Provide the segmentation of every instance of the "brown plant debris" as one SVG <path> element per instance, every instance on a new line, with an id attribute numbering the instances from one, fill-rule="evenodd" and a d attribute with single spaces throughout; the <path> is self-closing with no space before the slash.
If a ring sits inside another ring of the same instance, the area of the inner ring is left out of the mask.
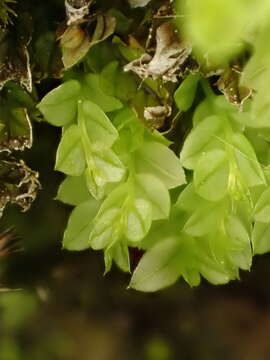
<path id="1" fill-rule="evenodd" d="M 25 88 L 30 92 L 32 91 L 32 79 L 28 49 L 27 48 L 31 40 L 32 26 L 30 17 L 26 14 L 22 14 L 11 29 L 6 28 L 6 29 L 0 28 L 0 91 L 8 81 L 13 80 Z"/>
<path id="2" fill-rule="evenodd" d="M 218 89 L 223 93 L 228 102 L 241 108 L 242 108 L 243 104 L 252 94 L 252 90 L 246 87 L 240 86 L 239 82 L 240 82 L 241 71 L 238 66 L 234 66 L 223 71 L 217 82 Z"/>
<path id="3" fill-rule="evenodd" d="M 146 107 L 145 106 L 144 112 L 144 116 L 147 122 L 147 125 L 151 127 L 153 129 L 157 129 L 161 128 L 164 124 L 165 119 L 170 116 L 172 111 L 171 106 L 167 105 L 162 106 Z"/>
<path id="4" fill-rule="evenodd" d="M 87 21 L 82 20 L 80 24 L 76 23 L 67 27 L 63 33 L 59 36 L 62 53 L 62 60 L 66 69 L 70 68 L 80 61 L 87 53 L 92 46 L 104 40 L 108 37 L 114 32 L 116 24 L 116 18 L 108 14 L 103 14 L 91 19 Z"/>
<path id="5" fill-rule="evenodd" d="M 177 31 L 171 22 L 165 22 L 157 28 L 156 35 L 156 49 L 153 57 L 145 52 L 140 58 L 131 62 L 124 67 L 124 71 L 132 71 L 142 78 L 151 78 L 155 80 L 160 78 L 165 82 L 169 81 L 173 82 L 177 82 L 177 77 L 182 75 L 186 70 L 186 66 L 192 50 L 191 45 L 184 42 L 180 42 L 177 35 Z"/>
<path id="6" fill-rule="evenodd" d="M 18 161 L 10 157 L 6 157 L 6 158 L 0 161 L 0 216 L 1 216 L 5 207 L 9 203 L 16 204 L 21 207 L 23 212 L 27 211 L 30 207 L 32 203 L 35 199 L 38 191 L 41 187 L 38 179 L 38 173 L 32 170 L 21 160 Z"/>
<path id="7" fill-rule="evenodd" d="M 86 16 L 89 14 L 89 8 L 92 2 L 92 0 L 65 0 L 66 13 L 67 17 L 67 24 L 68 26 L 79 22 Z"/>

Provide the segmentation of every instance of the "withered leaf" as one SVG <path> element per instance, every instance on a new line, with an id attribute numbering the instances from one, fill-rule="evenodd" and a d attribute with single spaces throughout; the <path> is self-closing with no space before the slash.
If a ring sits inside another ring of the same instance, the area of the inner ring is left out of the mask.
<path id="1" fill-rule="evenodd" d="M 246 100 L 250 97 L 252 93 L 251 89 L 245 88 L 247 87 L 240 86 L 240 81 L 241 71 L 236 65 L 223 71 L 222 75 L 219 78 L 217 82 L 218 89 L 223 93 L 228 102 L 241 108 Z"/>
<path id="2" fill-rule="evenodd" d="M 8 81 L 13 80 L 25 88 L 30 92 L 32 91 L 32 79 L 29 56 L 27 48 L 31 40 L 32 27 L 30 17 L 26 14 L 21 14 L 14 25 L 11 29 L 5 28 L 7 29 L 0 28 L 0 91 Z"/>
<path id="3" fill-rule="evenodd" d="M 62 60 L 62 55 L 60 47 L 55 32 L 51 31 L 48 31 L 43 33 L 38 37 L 33 45 L 32 62 L 32 71 L 34 79 L 37 83 L 46 78 L 60 78 L 64 70 L 64 66 Z"/>
<path id="4" fill-rule="evenodd" d="M 166 22 L 157 28 L 156 37 L 156 50 L 153 57 L 148 54 L 143 54 L 140 58 L 133 61 L 126 65 L 124 69 L 126 71 L 133 71 L 142 78 L 151 78 L 155 80 L 159 78 L 166 82 L 167 81 L 176 82 L 178 76 L 183 74 L 186 70 L 186 64 L 190 56 L 192 49 L 189 43 L 180 42 L 176 34 L 176 30 L 171 22 Z"/>
<path id="5" fill-rule="evenodd" d="M 166 105 L 161 106 L 145 107 L 144 112 L 144 116 L 147 122 L 147 125 L 152 129 L 157 129 L 161 128 L 164 124 L 165 119 L 170 116 L 172 111 L 171 106 L 167 105 Z"/>
<path id="6" fill-rule="evenodd" d="M 28 210 L 35 199 L 38 191 L 40 188 L 40 184 L 38 180 L 38 173 L 30 169 L 22 160 L 18 161 L 13 158 L 7 156 L 3 157 L 0 161 L 0 216 L 1 216 L 5 207 L 9 203 L 16 204 L 21 207 L 23 212 Z"/>
<path id="7" fill-rule="evenodd" d="M 10 152 L 14 150 L 23 150 L 32 146 L 32 127 L 28 112 L 34 106 L 31 101 L 32 100 L 30 96 L 17 86 L 14 84 L 10 83 L 1 91 L 0 102 L 0 152 L 5 151 Z"/>
<path id="8" fill-rule="evenodd" d="M 98 15 L 95 19 L 91 19 L 89 22 L 80 24 L 69 25 L 60 38 L 60 43 L 62 51 L 62 58 L 64 65 L 66 69 L 70 68 L 80 61 L 87 53 L 92 46 L 104 40 L 108 37 L 115 31 L 116 21 L 114 17 L 108 14 Z"/>

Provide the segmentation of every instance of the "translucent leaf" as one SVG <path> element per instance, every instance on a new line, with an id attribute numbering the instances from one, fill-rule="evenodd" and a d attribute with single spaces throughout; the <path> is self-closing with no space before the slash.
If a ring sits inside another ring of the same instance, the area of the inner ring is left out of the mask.
<path id="1" fill-rule="evenodd" d="M 123 105 L 118 99 L 113 96 L 107 95 L 104 91 L 101 85 L 100 80 L 100 75 L 96 74 L 86 74 L 82 80 L 82 95 L 84 99 L 88 99 L 97 105 L 105 112 L 109 112 L 114 111 L 120 109 Z"/>
<path id="2" fill-rule="evenodd" d="M 140 174 L 136 176 L 136 196 L 144 198 L 151 204 L 152 212 L 152 216 L 153 220 L 168 218 L 170 210 L 170 205 L 171 207 L 169 192 L 161 181 L 157 178 L 149 174 Z"/>
<path id="3" fill-rule="evenodd" d="M 91 196 L 87 188 L 86 183 L 85 176 L 83 175 L 81 176 L 67 176 L 65 180 L 59 186 L 57 195 L 55 199 L 67 204 L 71 205 L 75 205 L 75 206 L 90 199 L 92 197 Z"/>
<path id="4" fill-rule="evenodd" d="M 110 148 L 111 146 L 118 136 L 117 131 L 101 109 L 95 104 L 88 101 L 79 102 L 79 113 L 78 120 L 81 139 L 87 165 L 86 174 L 87 185 L 92 195 L 98 199 L 103 197 L 104 193 L 104 186 L 110 182 L 117 182 L 121 180 L 125 174 L 125 170 L 120 160 L 114 152 Z"/>
<path id="5" fill-rule="evenodd" d="M 125 170 L 121 162 L 114 152 L 110 149 L 105 148 L 100 150 L 94 150 L 90 153 L 91 152 L 86 153 L 86 159 L 88 166 L 86 170 L 86 180 L 88 189 L 95 198 L 100 199 L 104 196 L 105 187 L 107 183 L 115 183 L 121 181 L 125 174 Z"/>
<path id="6" fill-rule="evenodd" d="M 194 183 L 196 191 L 199 195 L 207 200 L 214 201 L 218 201 L 225 197 L 227 193 L 228 189 L 228 183 L 229 171 L 228 160 L 226 154 L 226 152 L 220 149 L 213 149 L 206 152 L 203 152 L 199 160 L 194 172 Z"/>
<path id="7" fill-rule="evenodd" d="M 254 213 L 254 218 L 257 222 L 268 223 L 270 222 L 270 189 L 266 189 L 260 197 L 257 202 L 255 206 Z"/>
<path id="8" fill-rule="evenodd" d="M 193 127 L 196 127 L 198 124 L 200 122 L 206 118 L 210 116 L 214 113 L 214 107 L 212 99 L 212 97 L 207 97 L 197 105 L 194 111 L 192 119 Z"/>
<path id="9" fill-rule="evenodd" d="M 117 265 L 122 271 L 126 272 L 130 272 L 130 265 L 129 252 L 128 247 L 125 241 L 120 241 L 119 243 L 115 244 L 115 245 L 112 250 L 113 252 L 113 259 Z"/>
<path id="10" fill-rule="evenodd" d="M 182 111 L 187 111 L 191 106 L 194 100 L 197 88 L 198 82 L 200 78 L 200 74 L 198 73 L 193 74 L 191 73 L 186 77 L 177 89 L 174 94 L 174 99 L 179 110 Z"/>
<path id="11" fill-rule="evenodd" d="M 258 161 L 255 153 L 252 147 L 244 135 L 240 133 L 234 133 L 231 139 L 231 144 L 234 146 L 235 154 L 238 166 L 243 178 L 249 187 L 256 186 L 256 185 L 265 184 L 265 179 L 263 171 L 261 166 Z"/>
<path id="12" fill-rule="evenodd" d="M 71 125 L 64 133 L 61 140 L 57 151 L 55 169 L 60 171 L 68 175 L 75 176 L 80 176 L 84 170 L 86 165 L 84 153 L 81 140 L 81 134 L 79 129 L 77 125 Z"/>
<path id="13" fill-rule="evenodd" d="M 78 98 L 80 94 L 81 87 L 78 81 L 74 80 L 69 80 L 51 91 L 45 96 L 37 106 L 48 122 L 55 126 L 64 126 L 76 120 L 77 112 L 77 104 Z"/>
<path id="14" fill-rule="evenodd" d="M 198 203 L 203 202 L 207 202 L 199 196 L 195 191 L 193 183 L 189 183 L 183 190 L 180 194 L 175 205 L 175 207 L 180 208 L 184 210 L 189 212 L 193 212 L 197 207 Z"/>
<path id="15" fill-rule="evenodd" d="M 75 208 L 72 212 L 69 219 L 67 227 L 64 234 L 63 247 L 69 250 L 82 250 L 86 249 L 90 247 L 90 234 L 92 230 L 93 226 L 93 220 L 96 215 L 99 207 L 99 203 L 92 199 L 88 201 L 83 203 L 82 203 Z"/>
<path id="16" fill-rule="evenodd" d="M 220 202 L 222 203 L 216 202 L 210 203 L 209 201 L 204 203 L 198 203 L 197 210 L 194 209 L 184 227 L 184 231 L 188 234 L 195 237 L 200 237 L 205 235 L 217 229 L 221 226 L 221 222 L 224 216 L 224 207 L 226 206 L 226 202 Z"/>
<path id="17" fill-rule="evenodd" d="M 148 232 L 150 228 L 152 221 L 152 210 L 151 203 L 146 200 L 141 198 L 134 199 L 134 203 L 127 213 L 126 218 L 126 224 L 125 235 L 129 241 L 133 242 L 137 242 L 141 240 Z"/>
<path id="18" fill-rule="evenodd" d="M 147 141 L 140 147 L 136 153 L 135 158 L 136 164 L 136 168 L 138 172 L 149 173 L 155 176 L 165 184 L 168 189 L 176 187 L 185 183 L 185 174 L 181 166 L 179 158 L 170 149 L 164 145 L 160 143 L 151 141 Z"/>
<path id="19" fill-rule="evenodd" d="M 78 118 L 79 116 L 78 122 L 83 121 L 85 124 L 86 131 L 88 136 L 91 143 L 100 143 L 107 147 L 111 147 L 113 143 L 114 143 L 118 136 L 118 132 L 104 112 L 98 105 L 88 100 L 85 100 L 79 104 Z M 81 116 L 84 118 L 80 120 Z"/>
<path id="20" fill-rule="evenodd" d="M 111 243 L 113 244 L 117 240 L 118 232 L 121 237 L 121 228 L 122 224 L 120 223 L 121 209 L 117 208 L 118 207 L 113 207 L 103 212 L 101 208 L 96 219 L 95 220 L 93 229 L 91 233 L 91 247 L 96 250 L 99 250 L 108 247 Z"/>
<path id="21" fill-rule="evenodd" d="M 134 76 L 128 73 L 124 72 L 117 61 L 113 61 L 106 66 L 102 71 L 100 75 L 100 85 L 105 93 L 109 95 L 114 96 L 122 101 L 128 101 L 133 99 L 136 94 L 137 90 L 137 85 Z M 125 91 L 122 91 L 124 87 Z"/>
<path id="22" fill-rule="evenodd" d="M 240 268 L 245 270 L 249 270 L 251 266 L 252 260 L 252 250 L 250 244 L 250 235 L 248 231 L 239 217 L 234 215 L 230 215 L 227 220 L 225 225 L 227 233 L 231 243 L 232 241 L 232 247 L 228 249 L 228 255 L 232 260 L 233 264 Z"/>
<path id="23" fill-rule="evenodd" d="M 126 184 L 121 185 L 112 192 L 109 195 L 103 203 L 95 221 L 95 226 L 91 235 L 91 244 L 94 249 L 102 249 L 112 245 L 121 240 L 124 236 L 131 241 L 140 241 L 146 234 L 149 230 L 152 221 L 151 212 L 151 205 L 146 200 L 139 198 L 133 198 L 129 192 L 133 193 Z"/>
<path id="24" fill-rule="evenodd" d="M 224 119 L 220 117 L 214 115 L 206 118 L 197 125 L 190 133 L 187 137 L 185 141 L 182 149 L 180 155 L 180 159 L 183 166 L 189 169 L 193 169 L 196 165 L 199 158 L 202 152 L 212 148 L 216 144 L 221 145 L 215 137 L 222 131 L 222 127 Z"/>
<path id="25" fill-rule="evenodd" d="M 139 119 L 134 111 L 130 107 L 125 107 L 117 112 L 117 113 L 113 119 L 113 123 L 117 129 L 120 137 L 114 147 L 117 153 L 121 154 L 125 156 L 129 153 L 133 152 L 139 148 L 140 148 L 144 140 L 144 135 L 145 129 L 143 125 Z"/>
<path id="26" fill-rule="evenodd" d="M 227 283 L 230 279 L 229 275 L 218 266 L 218 264 L 212 263 L 212 266 L 208 266 L 203 264 L 200 266 L 200 271 L 203 277 L 204 277 L 211 283 L 215 285 Z"/>
<path id="27" fill-rule="evenodd" d="M 181 276 L 181 269 L 178 258 L 180 249 L 180 240 L 174 237 L 173 238 L 169 238 L 159 242 L 144 255 L 138 265 L 134 272 L 129 286 L 134 289 L 147 292 L 151 292 L 159 290 L 171 285 Z"/>
<path id="28" fill-rule="evenodd" d="M 253 229 L 252 238 L 252 242 L 254 254 L 263 254 L 270 251 L 270 222 L 266 223 L 256 222 Z"/>

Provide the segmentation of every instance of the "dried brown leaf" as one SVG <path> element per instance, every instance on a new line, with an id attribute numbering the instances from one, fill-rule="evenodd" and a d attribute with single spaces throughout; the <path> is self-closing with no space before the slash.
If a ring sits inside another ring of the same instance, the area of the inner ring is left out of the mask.
<path id="1" fill-rule="evenodd" d="M 240 69 L 236 66 L 235 66 L 224 70 L 224 71 L 217 82 L 218 89 L 223 93 L 228 102 L 241 108 L 242 108 L 244 102 L 252 95 L 252 90 L 245 87 L 240 86 L 240 79 L 241 73 Z"/>
<path id="2" fill-rule="evenodd" d="M 114 17 L 108 14 L 98 15 L 95 20 L 91 20 L 90 22 L 86 23 L 76 24 L 68 26 L 64 33 L 60 37 L 60 43 L 62 51 L 62 58 L 64 65 L 66 69 L 70 68 L 80 61 L 87 53 L 92 46 L 104 40 L 108 37 L 115 31 L 116 21 Z M 90 35 L 89 31 L 88 26 L 92 25 L 93 21 L 95 21 L 94 31 Z"/>
<path id="3" fill-rule="evenodd" d="M 4 209 L 7 204 L 10 203 L 19 205 L 22 209 L 23 212 L 28 210 L 36 197 L 37 193 L 40 188 L 40 184 L 38 180 L 38 173 L 34 171 L 27 167 L 23 160 L 18 161 L 10 157 L 7 157 L 0 161 L 0 215 L 2 215 Z"/>
<path id="4" fill-rule="evenodd" d="M 159 26 L 156 33 L 156 50 L 153 57 L 148 54 L 144 54 L 139 58 L 126 65 L 124 69 L 126 71 L 133 71 L 142 78 L 151 78 L 155 80 L 159 78 L 166 82 L 167 81 L 176 82 L 178 76 L 184 73 L 186 69 L 185 65 L 189 59 L 192 49 L 189 43 L 180 42 L 177 36 L 177 31 L 171 22 L 166 22 Z"/>

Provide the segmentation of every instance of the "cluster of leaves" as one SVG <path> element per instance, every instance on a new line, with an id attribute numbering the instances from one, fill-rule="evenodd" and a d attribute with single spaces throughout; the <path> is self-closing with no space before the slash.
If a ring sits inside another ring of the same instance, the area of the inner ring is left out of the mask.
<path id="1" fill-rule="evenodd" d="M 56 154 L 56 169 L 68 175 L 59 188 L 58 200 L 77 206 L 71 215 L 64 238 L 64 247 L 73 250 L 80 250 L 91 247 L 95 249 L 105 249 L 106 272 L 111 268 L 112 259 L 125 271 L 130 271 L 128 246 L 142 247 L 142 241 L 149 230 L 153 221 L 168 218 L 171 207 L 169 189 L 179 186 L 185 182 L 185 177 L 178 158 L 168 147 L 169 142 L 157 133 L 151 133 L 140 121 L 137 115 L 127 104 L 127 100 L 135 96 L 136 84 L 131 75 L 124 74 L 116 62 L 111 62 L 98 74 L 89 73 L 76 75 L 45 96 L 39 105 L 40 110 L 51 124 L 63 127 L 63 135 Z M 125 93 L 121 95 L 121 90 L 125 85 Z M 145 95 L 143 90 L 140 97 Z"/>
<path id="2" fill-rule="evenodd" d="M 64 235 L 63 246 L 70 250 L 94 249 L 104 251 L 105 271 L 109 271 L 114 261 L 123 271 L 131 272 L 133 248 L 138 248 L 144 252 L 132 275 L 130 286 L 141 291 L 155 291 L 172 284 L 181 276 L 192 286 L 198 286 L 202 276 L 214 284 L 222 284 L 239 277 L 239 269 L 250 270 L 253 255 L 270 251 L 270 200 L 269 181 L 270 101 L 267 95 L 267 81 L 270 75 L 269 52 L 266 45 L 269 34 L 269 1 L 263 0 L 258 7 L 253 1 L 236 0 L 195 0 L 155 1 L 139 0 L 104 2 L 66 0 L 61 6 L 67 20 L 56 30 L 44 25 L 45 31 L 32 36 L 27 15 L 23 18 L 24 40 L 20 47 L 20 61 L 15 62 L 16 54 L 8 50 L 10 32 L 6 32 L 2 43 L 8 57 L 8 66 L 4 70 L 0 68 L 1 98 L 0 146 L 4 149 L 22 150 L 32 145 L 32 131 L 30 120 L 40 120 L 39 111 L 47 122 L 62 129 L 62 137 L 57 151 L 55 169 L 67 175 L 58 190 L 57 199 L 74 207 Z M 43 97 L 35 109 L 35 84 L 49 78 L 57 78 L 62 81 Z"/>

